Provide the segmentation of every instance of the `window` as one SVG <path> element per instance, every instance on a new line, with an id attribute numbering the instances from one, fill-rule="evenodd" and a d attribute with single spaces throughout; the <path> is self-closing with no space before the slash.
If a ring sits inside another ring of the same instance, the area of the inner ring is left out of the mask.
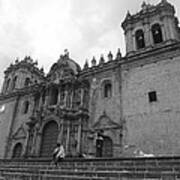
<path id="1" fill-rule="evenodd" d="M 5 91 L 8 91 L 10 83 L 10 79 L 8 79 L 6 85 Z"/>
<path id="2" fill-rule="evenodd" d="M 149 102 L 156 102 L 157 100 L 157 96 L 156 91 L 152 91 L 148 93 L 149 98 Z"/>
<path id="3" fill-rule="evenodd" d="M 23 114 L 27 114 L 29 109 L 29 101 L 25 101 L 23 105 Z"/>
<path id="4" fill-rule="evenodd" d="M 51 89 L 51 95 L 49 104 L 52 105 L 56 105 L 58 100 L 58 92 L 59 94 L 58 89 L 59 88 L 55 88 L 55 87 Z"/>
<path id="5" fill-rule="evenodd" d="M 145 47 L 144 34 L 142 30 L 137 30 L 135 34 L 136 43 L 137 49 L 140 49 Z"/>
<path id="6" fill-rule="evenodd" d="M 161 28 L 159 24 L 155 24 L 152 26 L 152 30 L 151 28 L 153 38 L 154 44 L 161 43 L 163 41 Z"/>
<path id="7" fill-rule="evenodd" d="M 17 76 L 15 76 L 12 83 L 12 90 L 14 90 L 16 86 Z"/>
<path id="8" fill-rule="evenodd" d="M 112 95 L 112 86 L 111 81 L 107 80 L 109 81 L 105 81 L 103 84 L 103 90 L 102 88 L 103 92 L 101 93 L 103 93 L 103 97 L 106 98 L 113 96 Z"/>
<path id="9" fill-rule="evenodd" d="M 26 78 L 25 81 L 24 86 L 26 87 L 30 85 L 30 78 Z"/>

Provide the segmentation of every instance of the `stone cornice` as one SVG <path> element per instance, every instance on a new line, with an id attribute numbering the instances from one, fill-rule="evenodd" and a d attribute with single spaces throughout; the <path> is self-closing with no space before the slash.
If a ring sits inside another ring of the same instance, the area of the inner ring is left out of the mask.
<path id="1" fill-rule="evenodd" d="M 132 24 L 138 22 L 143 19 L 149 18 L 151 16 L 159 15 L 162 11 L 166 13 L 163 13 L 163 17 L 165 15 L 174 15 L 175 11 L 174 6 L 167 2 L 162 2 L 156 5 L 156 6 L 148 4 L 145 4 L 139 12 L 133 15 L 130 15 L 129 11 L 126 16 L 124 21 L 123 21 L 121 25 L 124 30 L 125 30 L 127 25 L 130 24 Z"/>
<path id="2" fill-rule="evenodd" d="M 88 85 L 88 79 L 95 75 L 106 72 L 111 71 L 113 71 L 125 65 L 127 69 L 131 67 L 132 63 L 136 63 L 138 67 L 139 66 L 142 66 L 141 62 L 143 61 L 143 65 L 155 62 L 162 60 L 164 60 L 178 56 L 180 56 L 180 42 L 174 42 L 174 43 L 167 45 L 162 44 L 148 50 L 146 50 L 142 52 L 137 52 L 130 56 L 125 56 L 118 60 L 114 60 L 106 62 L 100 65 L 94 66 L 80 72 L 77 78 L 72 81 L 64 81 L 54 85 L 58 86 L 67 85 L 69 88 L 68 84 L 73 85 L 73 87 L 77 85 L 79 86 Z M 16 90 L 7 94 L 0 94 L 0 100 L 3 100 L 21 95 L 22 96 L 30 94 L 35 93 L 41 92 L 42 89 L 47 88 L 53 86 L 53 85 L 52 83 L 45 82 L 43 83 L 34 85 L 20 89 L 16 89 Z"/>
<path id="3" fill-rule="evenodd" d="M 128 67 L 128 63 L 129 65 L 133 62 L 137 62 L 141 60 L 150 59 L 154 60 L 155 61 L 160 61 L 161 59 L 166 60 L 166 59 L 175 57 L 180 55 L 180 42 L 175 42 L 172 44 L 162 46 L 160 45 L 149 50 L 139 53 L 137 53 L 133 55 L 124 57 L 123 61 L 120 62 L 122 66 L 123 65 L 126 64 Z M 146 63 L 148 64 L 152 62 L 147 60 Z"/>
<path id="4" fill-rule="evenodd" d="M 35 62 L 29 57 L 25 57 L 24 60 L 20 61 L 16 60 L 15 63 L 16 64 L 12 64 L 4 71 L 5 75 L 6 75 L 21 68 L 24 69 L 26 69 L 33 73 L 34 73 L 40 77 L 41 79 L 45 80 L 45 77 L 43 69 L 40 70 L 37 66 L 37 61 Z"/>
<path id="5" fill-rule="evenodd" d="M 118 68 L 118 65 L 121 60 L 123 60 L 123 58 L 120 60 L 116 60 L 105 62 L 104 64 L 95 66 L 82 71 L 79 75 L 81 77 L 79 78 L 94 76 L 92 75 L 98 74 L 104 72 L 106 72 L 110 70 Z"/>
<path id="6" fill-rule="evenodd" d="M 79 74 L 80 78 L 87 78 L 100 73 L 114 70 L 118 68 L 122 65 L 126 64 L 127 66 L 131 64 L 133 62 L 137 62 L 143 59 L 147 59 L 150 58 L 156 60 L 154 61 L 158 61 L 163 58 L 165 60 L 169 57 L 175 57 L 179 55 L 180 55 L 180 42 L 170 42 L 170 44 L 168 45 L 164 44 L 160 44 L 156 46 L 146 50 L 137 52 L 130 56 L 127 56 L 127 55 L 123 57 L 119 60 L 114 60 L 109 62 L 105 62 L 104 64 L 100 66 L 100 65 L 86 69 L 87 70 L 84 70 Z M 151 63 L 153 61 L 146 61 L 147 64 Z M 173 51 L 178 51 L 179 53 L 178 55 Z"/>
<path id="7" fill-rule="evenodd" d="M 20 89 L 16 89 L 13 91 L 7 94 L 0 94 L 0 100 L 4 100 L 10 98 L 18 96 L 22 96 L 35 93 L 40 92 L 43 87 L 43 84 L 37 84 L 30 86 Z"/>

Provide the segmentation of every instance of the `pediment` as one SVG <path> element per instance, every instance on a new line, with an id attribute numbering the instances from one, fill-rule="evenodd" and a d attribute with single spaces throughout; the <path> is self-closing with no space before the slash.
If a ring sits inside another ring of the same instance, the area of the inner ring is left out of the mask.
<path id="1" fill-rule="evenodd" d="M 25 139 L 26 137 L 26 131 L 23 126 L 22 124 L 13 135 L 13 139 Z"/>
<path id="2" fill-rule="evenodd" d="M 104 114 L 101 116 L 100 117 L 98 121 L 94 123 L 93 128 L 93 129 L 97 130 L 104 129 L 111 129 L 120 128 L 120 125 L 109 118 L 105 113 L 104 111 Z"/>

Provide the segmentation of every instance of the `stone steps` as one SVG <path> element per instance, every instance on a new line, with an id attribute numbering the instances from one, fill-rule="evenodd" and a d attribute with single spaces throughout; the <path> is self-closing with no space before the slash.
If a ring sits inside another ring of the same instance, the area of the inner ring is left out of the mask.
<path id="1" fill-rule="evenodd" d="M 145 176 L 150 178 L 153 177 L 160 177 L 162 173 L 166 173 L 173 174 L 177 176 L 179 176 L 180 175 L 180 171 L 170 171 L 166 170 L 162 171 L 158 171 L 155 169 L 152 171 L 147 171 L 149 170 L 143 171 L 139 171 L 141 170 L 135 171 L 129 171 L 125 170 L 121 171 L 112 170 L 106 171 L 89 171 L 71 170 L 63 170 L 58 168 L 54 169 L 21 169 L 21 168 L 5 169 L 7 168 L 3 169 L 1 168 L 0 170 L 2 174 L 12 174 L 10 175 L 17 174 L 21 174 L 21 175 L 25 174 L 29 176 L 43 176 L 47 175 L 49 176 L 53 175 L 60 176 L 68 176 L 87 177 L 111 177 L 117 178 L 127 176 L 131 176 L 140 178 Z"/>
<path id="2" fill-rule="evenodd" d="M 121 178 L 134 179 L 156 179 L 160 179 L 163 177 L 161 176 L 172 177 L 167 179 L 170 179 L 168 180 L 175 178 L 173 177 L 180 178 L 180 173 L 173 172 L 163 172 L 159 173 L 155 172 L 114 172 L 105 173 L 105 172 L 100 173 L 96 173 L 96 175 L 92 174 L 86 174 L 84 171 L 84 174 L 64 174 L 52 172 L 53 173 L 37 173 L 19 172 L 5 172 L 1 174 L 5 179 L 31 179 L 36 180 L 41 179 L 45 180 L 49 179 L 53 180 L 55 179 L 74 180 L 78 179 L 83 180 L 109 180 L 113 179 L 118 180 Z"/>
<path id="3" fill-rule="evenodd" d="M 41 179 L 50 180 L 110 180 L 109 178 L 99 177 L 86 177 L 88 176 L 84 177 L 80 176 L 62 175 L 46 174 L 42 175 L 27 173 L 23 173 L 19 172 L 21 173 L 16 172 L 10 173 L 6 172 L 1 175 L 7 179 L 30 179 L 37 180 Z"/>
<path id="4" fill-rule="evenodd" d="M 0 161 L 0 175 L 8 180 L 41 180 L 54 180 L 58 179 L 67 180 L 75 180 L 80 179 L 88 180 L 92 179 L 97 180 L 114 180 L 125 179 L 130 180 L 139 179 L 151 179 L 156 180 L 163 179 L 164 176 L 168 180 L 174 180 L 180 177 L 180 158 L 176 159 L 161 159 L 159 160 L 154 158 L 144 159 L 138 158 L 136 159 L 126 159 L 121 161 L 120 159 L 93 159 L 95 160 L 84 159 L 68 160 L 66 159 L 58 163 L 58 168 L 51 164 L 51 161 L 35 161 L 22 160 L 12 161 L 9 160 L 5 161 Z"/>
<path id="5" fill-rule="evenodd" d="M 60 163 L 58 166 L 60 168 L 64 170 L 70 170 L 74 169 L 79 170 L 83 170 L 100 171 L 110 171 L 114 170 L 119 171 L 125 170 L 132 171 L 172 171 L 177 170 L 175 171 L 180 171 L 180 166 L 178 165 L 169 165 L 169 164 L 165 166 L 166 165 L 160 166 L 146 166 L 142 165 L 134 166 L 136 165 L 130 166 L 106 166 L 89 166 L 77 165 L 79 166 L 73 165 L 68 165 L 64 166 L 64 165 Z M 53 169 L 56 167 L 53 165 L 17 165 L 6 165 L 2 166 L 1 164 L 0 168 L 4 168 L 11 169 L 15 168 L 28 169 L 43 169 L 47 170 L 49 169 Z"/>

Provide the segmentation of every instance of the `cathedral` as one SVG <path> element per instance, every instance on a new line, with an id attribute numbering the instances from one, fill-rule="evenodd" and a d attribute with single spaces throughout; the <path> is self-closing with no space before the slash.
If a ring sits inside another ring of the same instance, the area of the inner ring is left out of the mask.
<path id="1" fill-rule="evenodd" d="M 154 5 L 143 2 L 141 8 L 136 14 L 132 14 L 128 11 L 121 25 L 124 31 L 126 47 L 126 56 L 122 56 L 119 48 L 116 54 L 108 53 L 107 58 L 102 57 L 98 60 L 92 58 L 91 62 L 86 62 L 82 69 L 77 62 L 70 57 L 70 53 L 66 50 L 51 67 L 46 75 L 43 69 L 38 69 L 38 63 L 28 56 L 21 60 L 17 60 L 4 71 L 4 81 L 0 98 L 0 158 L 50 158 L 57 143 L 63 144 L 67 157 L 79 157 L 84 155 L 91 157 L 130 157 L 137 156 L 140 151 L 143 154 L 155 156 L 171 156 L 180 155 L 180 32 L 174 6 L 166 0 L 160 0 L 159 4 Z"/>

